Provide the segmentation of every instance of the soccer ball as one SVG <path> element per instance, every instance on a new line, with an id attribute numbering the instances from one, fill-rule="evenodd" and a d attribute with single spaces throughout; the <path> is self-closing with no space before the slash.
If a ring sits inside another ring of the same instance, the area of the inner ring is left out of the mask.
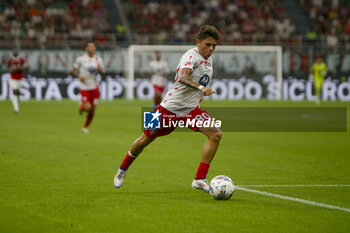
<path id="1" fill-rule="evenodd" d="M 209 192 L 212 197 L 217 200 L 226 200 L 230 199 L 234 192 L 235 188 L 233 181 L 228 177 L 223 175 L 218 175 L 211 180 L 209 187 Z"/>

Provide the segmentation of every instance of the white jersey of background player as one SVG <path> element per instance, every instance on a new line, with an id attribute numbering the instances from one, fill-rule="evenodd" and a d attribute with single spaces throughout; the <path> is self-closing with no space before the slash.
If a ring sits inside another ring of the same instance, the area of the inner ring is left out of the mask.
<path id="1" fill-rule="evenodd" d="M 82 100 L 79 109 L 79 113 L 87 112 L 87 117 L 84 126 L 81 130 L 85 133 L 89 133 L 88 128 L 94 116 L 95 109 L 98 103 L 99 96 L 99 92 L 97 80 L 97 74 L 99 73 L 103 75 L 105 73 L 104 71 L 103 62 L 101 58 L 95 55 L 96 48 L 94 42 L 88 41 L 85 46 L 86 54 L 81 56 L 77 58 L 73 66 L 72 72 L 74 76 L 79 78 L 80 82 L 80 92 Z"/>
<path id="2" fill-rule="evenodd" d="M 151 61 L 149 64 L 150 69 L 150 73 L 152 74 L 151 80 L 152 84 L 160 87 L 164 87 L 166 84 L 166 79 L 165 75 L 169 73 L 169 70 L 167 62 L 165 60 L 161 59 L 161 54 L 157 50 L 156 55 L 156 60 Z"/>
<path id="3" fill-rule="evenodd" d="M 94 57 L 89 57 L 87 53 L 77 58 L 73 66 L 77 71 L 78 74 L 83 76 L 84 78 L 84 82 L 80 82 L 80 90 L 91 90 L 96 89 L 98 85 L 97 82 L 98 66 L 100 66 L 104 71 L 103 61 L 100 56 L 94 55 L 92 56 Z"/>
<path id="4" fill-rule="evenodd" d="M 175 78 L 175 83 L 164 98 L 161 105 L 170 111 L 177 114 L 182 115 L 186 115 L 198 106 L 204 94 L 199 90 L 194 89 L 179 82 L 178 81 L 178 73 Z M 187 51 L 182 57 L 177 67 L 177 72 L 184 68 L 188 68 L 192 70 L 191 78 L 196 82 L 205 87 L 207 87 L 210 83 L 213 71 L 212 57 L 210 57 L 207 59 L 200 55 L 197 48 L 194 48 Z"/>
<path id="5" fill-rule="evenodd" d="M 166 84 L 166 76 L 169 72 L 168 64 L 165 60 L 161 59 L 161 53 L 158 51 L 155 52 L 156 58 L 157 59 L 152 61 L 149 63 L 150 71 L 151 75 L 152 73 L 151 81 L 153 85 L 155 94 L 154 97 L 154 107 L 155 107 L 160 104 L 163 92 L 164 92 Z"/>

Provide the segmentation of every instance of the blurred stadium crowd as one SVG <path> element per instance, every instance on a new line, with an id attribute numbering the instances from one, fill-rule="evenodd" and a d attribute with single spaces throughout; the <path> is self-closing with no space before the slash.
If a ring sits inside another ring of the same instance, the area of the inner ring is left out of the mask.
<path id="1" fill-rule="evenodd" d="M 330 0 L 326 1 L 318 0 L 300 0 L 301 3 L 305 8 L 308 12 L 309 17 L 315 22 L 314 26 L 314 30 L 319 34 L 345 34 L 350 35 L 350 14 L 349 1 L 338 1 Z"/>
<path id="2" fill-rule="evenodd" d="M 221 43 L 230 44 L 250 44 L 254 42 L 264 42 L 275 43 L 282 40 L 287 41 L 293 41 L 292 35 L 295 33 L 295 27 L 291 22 L 288 17 L 285 10 L 280 1 L 265 0 L 251 1 L 240 0 L 236 1 L 224 0 L 198 1 L 172 1 L 168 2 L 156 1 L 147 1 L 135 0 L 131 1 L 123 0 L 124 9 L 131 27 L 138 36 L 139 42 L 144 44 L 158 42 L 164 42 L 179 43 L 191 41 L 195 38 L 195 34 L 199 26 L 206 23 L 217 26 L 220 30 L 223 36 Z"/>
<path id="3" fill-rule="evenodd" d="M 0 38 L 4 41 L 8 41 L 12 42 L 17 39 L 20 39 L 22 45 L 27 46 L 41 44 L 48 42 L 53 42 L 57 44 L 67 40 L 74 44 L 80 45 L 82 40 L 93 39 L 101 43 L 105 43 L 107 39 L 104 33 L 110 31 L 110 26 L 107 22 L 106 17 L 106 11 L 101 1 L 97 0 L 86 1 L 76 0 L 62 0 L 58 1 L 50 0 L 28 0 L 24 1 L 16 0 L 9 0 L 0 4 Z"/>
<path id="4" fill-rule="evenodd" d="M 349 0 L 292 0 L 288 2 L 296 2 L 300 7 L 286 7 L 287 1 L 259 0 L 187 0 L 169 0 L 165 1 L 153 0 L 58 0 L 9 0 L 0 2 L 0 47 L 11 47 L 16 40 L 22 47 L 44 45 L 50 47 L 50 45 L 59 46 L 69 44 L 69 46 L 81 46 L 81 40 L 92 39 L 96 40 L 98 44 L 110 47 L 134 43 L 141 44 L 177 44 L 192 43 L 199 25 L 205 24 L 212 24 L 218 27 L 223 35 L 222 44 L 280 44 L 285 46 L 298 45 L 309 42 L 316 42 L 325 43 L 328 48 L 336 48 L 340 43 L 344 44 L 346 49 L 350 49 L 350 7 Z M 292 20 L 294 14 L 300 14 L 306 16 L 307 20 Z M 308 31 L 303 31 L 299 27 L 307 25 Z M 111 7 L 110 2 L 120 6 L 115 8 Z"/>
<path id="5" fill-rule="evenodd" d="M 326 35 L 326 42 L 328 49 L 332 50 L 336 50 L 339 43 L 347 43 L 347 49 L 350 49 L 349 45 L 350 41 L 349 39 L 350 33 L 350 7 L 349 0 L 300 0 L 300 2 L 308 13 L 313 22 L 313 27 L 310 32 L 315 35 L 312 36 L 322 35 Z"/>

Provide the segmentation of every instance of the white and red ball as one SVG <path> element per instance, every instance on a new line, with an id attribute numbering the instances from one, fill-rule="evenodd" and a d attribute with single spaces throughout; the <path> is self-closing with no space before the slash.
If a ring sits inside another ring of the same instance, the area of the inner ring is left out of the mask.
<path id="1" fill-rule="evenodd" d="M 209 187 L 209 192 L 212 197 L 217 200 L 226 200 L 230 199 L 234 192 L 235 188 L 233 181 L 228 177 L 224 175 L 218 175 L 211 180 Z"/>

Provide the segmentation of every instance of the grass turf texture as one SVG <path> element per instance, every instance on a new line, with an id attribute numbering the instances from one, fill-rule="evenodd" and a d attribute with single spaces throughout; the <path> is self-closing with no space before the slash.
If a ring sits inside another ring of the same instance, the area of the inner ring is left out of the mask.
<path id="1" fill-rule="evenodd" d="M 10 101 L 0 102 L 0 232 L 85 232 L 269 232 L 350 232 L 350 213 L 288 201 L 241 191 L 237 191 L 229 201 L 215 201 L 206 193 L 192 189 L 190 185 L 199 163 L 201 150 L 206 138 L 198 132 L 174 133 L 168 136 L 159 138 L 151 144 L 135 162 L 129 170 L 123 189 L 114 189 L 113 178 L 130 145 L 140 134 L 140 108 L 153 105 L 150 101 L 131 101 L 121 100 L 101 102 L 90 128 L 91 133 L 87 135 L 79 131 L 86 117 L 77 116 L 78 103 L 65 100 L 61 102 L 21 102 L 21 114 L 14 116 Z M 237 185 L 278 184 L 350 184 L 350 136 L 349 132 L 336 133 L 225 133 L 208 175 L 209 180 L 220 173 L 231 177 Z M 350 187 L 259 187 L 254 189 L 350 208 Z M 204 101 L 201 106 L 244 107 L 314 107 L 314 103 L 294 102 Z M 350 103 L 329 102 L 320 105 L 330 107 L 348 107 L 348 121 Z"/>

